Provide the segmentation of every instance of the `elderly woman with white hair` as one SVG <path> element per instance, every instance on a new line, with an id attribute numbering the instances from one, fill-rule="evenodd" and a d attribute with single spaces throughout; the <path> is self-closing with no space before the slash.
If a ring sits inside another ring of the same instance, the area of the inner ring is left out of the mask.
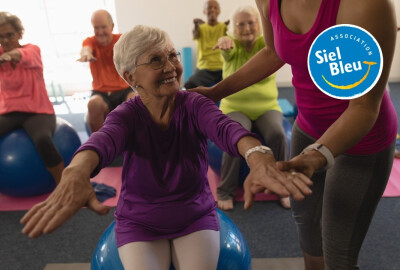
<path id="1" fill-rule="evenodd" d="M 272 149 L 275 159 L 279 161 L 285 160 L 288 152 L 288 148 L 287 141 L 283 124 L 283 117 L 281 109 L 278 102 L 278 91 L 275 79 L 275 74 L 272 75 L 246 88 L 245 91 L 241 91 L 222 99 L 220 105 L 221 111 L 250 131 L 253 129 L 257 130 L 264 140 L 267 145 Z M 219 48 L 223 58 L 223 78 L 230 76 L 256 54 L 265 47 L 264 39 L 261 33 L 260 17 L 257 9 L 245 4 L 235 9 L 231 17 L 231 25 L 228 32 L 229 36 L 220 37 L 214 48 Z M 241 159 L 224 152 L 223 154 L 221 168 L 221 181 L 217 189 L 218 207 L 223 210 L 229 210 L 233 209 L 233 199 L 235 196 L 239 181 L 239 174 Z M 290 202 L 289 197 L 283 197 L 279 200 L 284 208 L 290 208 Z"/>
<path id="2" fill-rule="evenodd" d="M 223 149 L 233 155 L 246 157 L 251 169 L 250 178 L 256 178 L 268 185 L 270 190 L 281 195 L 290 195 L 300 200 L 309 194 L 310 181 L 304 175 L 285 173 L 264 165 L 274 159 L 270 150 L 262 145 L 255 135 L 249 132 L 220 112 L 214 102 L 198 94 L 180 90 L 182 70 L 179 54 L 174 48 L 166 32 L 159 29 L 145 26 L 137 26 L 121 36 L 114 48 L 114 61 L 118 72 L 140 95 L 120 105 L 108 115 L 103 127 L 97 132 L 93 133 L 89 139 L 77 152 L 71 163 L 65 170 L 60 184 L 46 201 L 33 207 L 20 221 L 25 225 L 23 232 L 33 238 L 53 231 L 85 205 L 99 214 L 107 213 L 108 208 L 100 204 L 90 184 L 90 178 L 122 152 L 124 156 L 121 192 L 115 214 L 116 221 L 115 234 L 120 257 L 125 269 L 168 269 L 172 262 L 177 269 L 216 269 L 219 253 L 219 226 L 216 211 L 216 205 L 207 180 L 207 138 L 211 139 Z"/>

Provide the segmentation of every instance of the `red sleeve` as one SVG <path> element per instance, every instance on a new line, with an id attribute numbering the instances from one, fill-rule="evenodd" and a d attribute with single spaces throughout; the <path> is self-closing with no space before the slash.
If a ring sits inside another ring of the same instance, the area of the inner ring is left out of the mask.
<path id="1" fill-rule="evenodd" d="M 40 49 L 38 46 L 32 44 L 28 44 L 24 46 L 18 49 L 18 50 L 21 54 L 21 59 L 19 63 L 22 67 L 27 68 L 43 68 L 43 64 L 42 63 Z"/>

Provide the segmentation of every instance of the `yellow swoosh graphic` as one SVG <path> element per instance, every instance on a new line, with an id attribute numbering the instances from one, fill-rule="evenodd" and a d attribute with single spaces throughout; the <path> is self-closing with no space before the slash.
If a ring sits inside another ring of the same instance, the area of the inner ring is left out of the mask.
<path id="1" fill-rule="evenodd" d="M 337 85 L 333 84 L 326 80 L 326 79 L 323 74 L 322 76 L 323 78 L 327 84 L 334 88 L 347 90 L 355 87 L 362 83 L 367 77 L 369 73 L 371 65 L 374 65 L 378 63 L 374 62 L 363 61 L 363 63 L 368 65 L 368 69 L 366 73 L 363 78 L 362 77 L 359 81 L 352 84 L 346 85 Z"/>

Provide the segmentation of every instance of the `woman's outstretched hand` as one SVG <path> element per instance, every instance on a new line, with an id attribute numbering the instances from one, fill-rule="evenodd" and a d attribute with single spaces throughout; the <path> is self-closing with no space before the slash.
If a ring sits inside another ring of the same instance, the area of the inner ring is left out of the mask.
<path id="1" fill-rule="evenodd" d="M 223 51 L 225 51 L 230 50 L 234 48 L 234 41 L 230 38 L 226 36 L 222 36 L 224 37 L 219 38 L 217 44 L 211 49 L 214 50 L 219 49 Z"/>
<path id="2" fill-rule="evenodd" d="M 43 234 L 49 234 L 58 228 L 76 213 L 80 209 L 84 206 L 86 206 L 93 211 L 103 215 L 109 213 L 109 207 L 102 205 L 97 199 L 93 188 L 90 182 L 89 176 L 73 169 L 66 168 L 63 173 L 62 179 L 57 187 L 45 201 L 37 204 L 28 211 L 21 219 L 21 223 L 25 225 L 21 233 L 28 235 L 31 238 L 35 238 L 40 236 Z"/>

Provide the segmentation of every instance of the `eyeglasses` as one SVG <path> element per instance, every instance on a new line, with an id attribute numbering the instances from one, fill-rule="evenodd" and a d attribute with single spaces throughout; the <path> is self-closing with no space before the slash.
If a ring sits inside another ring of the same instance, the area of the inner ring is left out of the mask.
<path id="1" fill-rule="evenodd" d="M 255 22 L 253 21 L 249 21 L 247 22 L 241 22 L 235 25 L 239 28 L 242 29 L 244 29 L 246 26 L 247 24 L 249 27 L 250 28 L 254 26 L 255 24 Z"/>
<path id="2" fill-rule="evenodd" d="M 167 60 L 165 57 L 157 56 L 157 55 L 152 57 L 152 58 L 149 62 L 136 65 L 136 67 L 144 65 L 149 65 L 152 69 L 157 70 L 163 68 L 168 60 L 171 64 L 176 65 L 178 65 L 181 61 L 181 56 L 180 52 L 171 52 L 168 57 Z"/>
<path id="3" fill-rule="evenodd" d="M 5 35 L 0 35 L 0 40 L 5 40 L 5 39 L 9 40 L 13 38 L 17 33 L 15 32 L 8 32 L 10 33 L 6 33 Z"/>

